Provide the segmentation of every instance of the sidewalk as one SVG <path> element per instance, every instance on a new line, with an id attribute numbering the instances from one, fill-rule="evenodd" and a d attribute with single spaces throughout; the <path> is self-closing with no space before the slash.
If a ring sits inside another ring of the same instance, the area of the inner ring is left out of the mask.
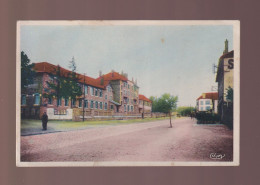
<path id="1" fill-rule="evenodd" d="M 49 121 L 47 125 L 47 130 L 42 130 L 42 125 L 41 120 L 21 120 L 21 136 L 25 136 L 36 135 L 53 133 L 60 132 L 64 132 L 78 130 L 89 129 L 94 128 L 98 128 L 112 126 L 129 124 L 140 123 L 158 120 L 162 120 L 159 118 L 160 119 L 151 118 L 147 118 L 143 120 L 142 119 L 132 120 L 118 120 L 98 121 L 87 121 L 83 122 L 63 121 Z"/>
<path id="2" fill-rule="evenodd" d="M 80 122 L 74 126 L 66 126 L 66 124 L 70 124 L 69 120 L 67 123 L 54 121 L 49 121 L 47 125 L 47 130 L 43 130 L 41 121 L 37 120 L 22 120 L 21 129 L 21 136 L 38 135 L 42 134 L 46 134 L 60 132 L 64 132 L 76 130 L 88 129 L 96 127 L 101 127 L 101 125 L 91 126 Z M 73 123 L 72 121 L 71 123 Z M 105 126 L 104 124 L 103 126 Z"/>

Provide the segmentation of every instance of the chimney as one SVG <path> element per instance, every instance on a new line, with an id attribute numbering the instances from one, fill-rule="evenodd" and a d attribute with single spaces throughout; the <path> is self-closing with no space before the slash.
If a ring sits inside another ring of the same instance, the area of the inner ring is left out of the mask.
<path id="1" fill-rule="evenodd" d="M 99 77 L 103 76 L 102 75 L 102 71 L 100 69 L 99 73 Z"/>
<path id="2" fill-rule="evenodd" d="M 225 43 L 225 50 L 224 48 L 223 54 L 224 54 L 228 53 L 228 40 L 226 38 Z"/>
<path id="3" fill-rule="evenodd" d="M 104 76 L 102 75 L 100 83 L 102 85 L 104 85 Z"/>

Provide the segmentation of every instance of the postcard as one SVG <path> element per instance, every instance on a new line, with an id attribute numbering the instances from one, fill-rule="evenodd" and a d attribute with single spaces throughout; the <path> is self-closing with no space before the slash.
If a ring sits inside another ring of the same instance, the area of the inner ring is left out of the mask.
<path id="1" fill-rule="evenodd" d="M 17 167 L 94 166 L 239 166 L 240 116 L 240 22 L 227 20 L 214 21 L 80 21 L 17 21 L 16 81 L 16 163 Z"/>

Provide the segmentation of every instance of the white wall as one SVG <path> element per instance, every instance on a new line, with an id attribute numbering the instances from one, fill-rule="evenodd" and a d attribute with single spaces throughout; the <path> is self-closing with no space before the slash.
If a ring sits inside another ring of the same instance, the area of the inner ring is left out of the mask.
<path id="1" fill-rule="evenodd" d="M 59 120 L 72 120 L 73 114 L 73 110 L 71 109 L 67 109 L 67 114 L 65 115 L 54 115 L 54 108 L 47 108 L 47 111 L 48 119 Z"/>

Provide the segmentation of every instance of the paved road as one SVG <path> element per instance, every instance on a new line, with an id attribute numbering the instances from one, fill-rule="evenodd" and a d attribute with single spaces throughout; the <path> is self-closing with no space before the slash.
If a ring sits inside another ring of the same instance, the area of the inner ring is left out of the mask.
<path id="1" fill-rule="evenodd" d="M 169 128 L 169 120 L 165 120 L 145 123 L 132 124 L 119 126 L 113 126 L 75 131 L 54 133 L 42 135 L 25 136 L 21 137 L 21 161 L 217 161 L 209 157 L 211 153 L 225 154 L 225 157 L 220 161 L 231 161 L 233 154 L 233 134 L 228 128 L 223 125 L 199 125 L 187 118 L 183 119 L 178 119 L 173 121 L 173 128 Z"/>

